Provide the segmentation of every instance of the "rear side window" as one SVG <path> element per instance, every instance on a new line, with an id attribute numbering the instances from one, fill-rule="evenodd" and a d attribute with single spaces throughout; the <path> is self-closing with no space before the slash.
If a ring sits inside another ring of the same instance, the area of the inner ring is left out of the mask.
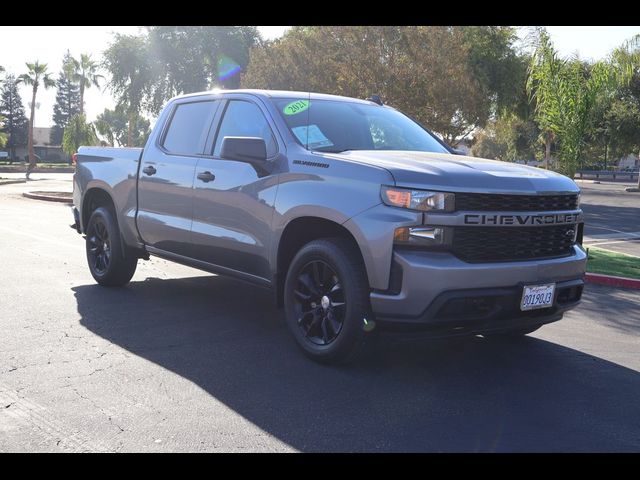
<path id="1" fill-rule="evenodd" d="M 192 155 L 201 154 L 203 150 L 207 134 L 216 109 L 217 101 L 205 101 L 201 102 L 187 103 L 178 105 L 172 116 L 171 122 L 165 135 L 162 145 L 168 151 L 175 154 Z"/>
<path id="2" fill-rule="evenodd" d="M 264 139 L 266 145 L 267 157 L 271 157 L 277 153 L 276 143 L 268 123 L 262 112 L 257 105 L 246 101 L 232 100 L 227 107 L 218 133 L 214 150 L 214 156 L 219 157 L 224 137 L 229 136 L 259 137 Z"/>

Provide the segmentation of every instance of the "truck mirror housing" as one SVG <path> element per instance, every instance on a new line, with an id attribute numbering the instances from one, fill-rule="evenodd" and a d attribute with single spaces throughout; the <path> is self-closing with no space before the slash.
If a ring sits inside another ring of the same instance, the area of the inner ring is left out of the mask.
<path id="1" fill-rule="evenodd" d="M 239 137 L 227 136 L 223 139 L 220 156 L 224 159 L 240 161 L 251 164 L 254 166 L 263 168 L 267 158 L 266 147 L 264 139 L 257 137 Z"/>

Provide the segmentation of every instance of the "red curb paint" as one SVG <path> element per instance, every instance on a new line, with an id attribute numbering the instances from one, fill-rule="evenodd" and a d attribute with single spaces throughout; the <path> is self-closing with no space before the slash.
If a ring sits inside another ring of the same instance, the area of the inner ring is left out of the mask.
<path id="1" fill-rule="evenodd" d="M 640 289 L 640 280 L 623 277 L 619 277 L 615 276 L 605 275 L 590 273 L 586 273 L 585 280 L 589 283 L 628 288 L 635 289 Z"/>

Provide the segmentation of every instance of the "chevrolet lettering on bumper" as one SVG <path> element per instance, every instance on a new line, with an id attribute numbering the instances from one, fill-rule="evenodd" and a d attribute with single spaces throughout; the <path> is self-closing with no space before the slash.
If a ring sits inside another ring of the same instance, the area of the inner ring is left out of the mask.
<path id="1" fill-rule="evenodd" d="M 541 225 L 564 224 L 572 224 L 578 222 L 579 217 L 578 213 L 557 214 L 530 215 L 510 215 L 488 214 L 466 214 L 464 217 L 464 223 L 468 225 Z"/>

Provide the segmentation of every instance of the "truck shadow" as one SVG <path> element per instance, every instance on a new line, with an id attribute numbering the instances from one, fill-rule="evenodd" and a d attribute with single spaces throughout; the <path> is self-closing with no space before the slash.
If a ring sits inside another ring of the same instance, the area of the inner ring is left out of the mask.
<path id="1" fill-rule="evenodd" d="M 306 359 L 297 349 L 269 292 L 228 279 L 213 276 L 165 280 L 152 278 L 132 283 L 125 289 L 111 289 L 93 285 L 73 287 L 83 326 L 112 343 L 185 377 L 267 433 L 301 451 L 637 451 L 640 447 L 640 376 L 636 371 L 556 344 L 531 337 L 509 342 L 478 338 L 447 340 L 402 340 L 379 337 L 356 365 L 341 368 L 321 366 Z"/>

